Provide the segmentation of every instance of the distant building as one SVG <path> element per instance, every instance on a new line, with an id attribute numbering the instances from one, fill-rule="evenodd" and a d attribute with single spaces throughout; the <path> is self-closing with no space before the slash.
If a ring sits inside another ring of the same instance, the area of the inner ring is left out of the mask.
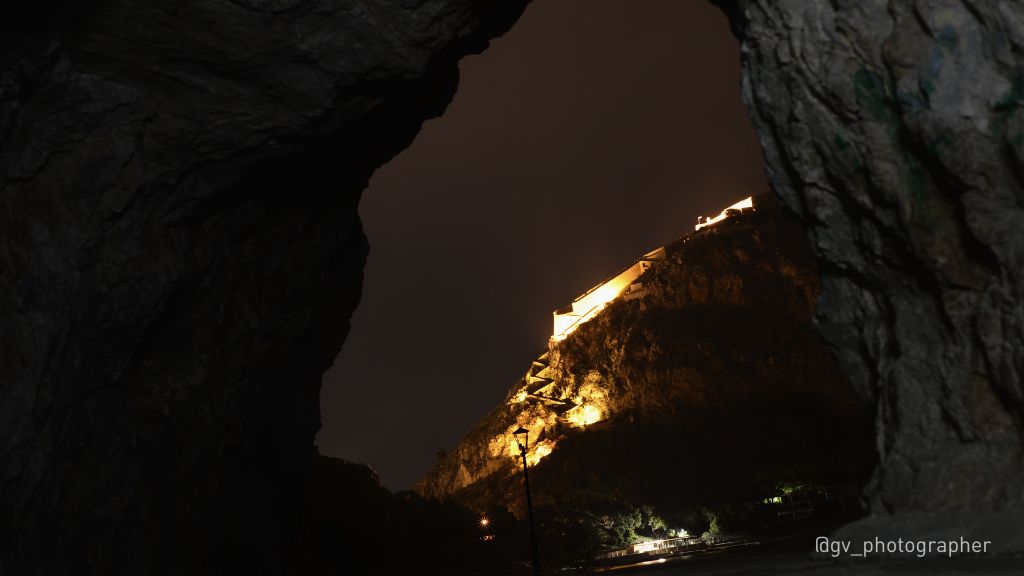
<path id="1" fill-rule="evenodd" d="M 660 247 L 648 253 L 621 272 L 589 290 L 577 298 L 568 306 L 553 312 L 553 330 L 551 339 L 554 343 L 563 340 L 581 325 L 598 314 L 612 301 L 621 296 L 627 299 L 639 298 L 645 293 L 643 284 L 636 280 L 658 262 L 666 258 L 665 247 Z M 751 196 L 728 207 L 715 217 L 699 217 L 695 230 L 699 231 L 703 228 L 713 225 L 735 215 L 752 210 L 754 206 Z"/>
<path id="2" fill-rule="evenodd" d="M 713 217 L 698 217 L 698 222 L 694 229 L 698 231 L 705 227 L 719 222 L 731 216 L 753 208 L 753 197 L 749 197 L 728 207 L 717 216 Z"/>
<path id="3" fill-rule="evenodd" d="M 615 276 L 592 288 L 577 298 L 566 308 L 553 312 L 553 329 L 552 340 L 561 341 L 583 323 L 597 315 L 608 303 L 623 294 L 628 298 L 639 297 L 642 293 L 642 284 L 634 282 L 657 262 L 665 259 L 666 253 L 662 246 L 648 253 Z"/>

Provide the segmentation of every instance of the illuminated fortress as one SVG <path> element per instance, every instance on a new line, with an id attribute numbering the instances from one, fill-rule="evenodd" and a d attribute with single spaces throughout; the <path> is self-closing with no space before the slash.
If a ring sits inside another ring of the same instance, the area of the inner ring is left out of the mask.
<path id="1" fill-rule="evenodd" d="M 666 252 L 664 247 L 659 247 L 645 255 L 618 274 L 592 288 L 577 298 L 567 307 L 553 312 L 553 332 L 550 341 L 557 342 L 563 340 L 582 324 L 596 316 L 611 302 L 621 296 L 628 300 L 641 297 L 644 292 L 642 283 L 637 281 L 643 274 L 658 262 L 665 259 Z M 749 197 L 728 207 L 715 217 L 698 217 L 698 222 L 695 227 L 695 232 L 722 221 L 731 216 L 753 208 L 753 198 Z"/>
<path id="2" fill-rule="evenodd" d="M 563 340 L 580 325 L 595 316 L 612 301 L 623 294 L 626 298 L 635 298 L 643 295 L 643 284 L 635 281 L 657 262 L 665 259 L 666 253 L 664 247 L 659 247 L 645 255 L 633 264 L 615 276 L 592 288 L 577 298 L 567 307 L 553 313 L 554 326 L 551 338 L 555 342 Z"/>

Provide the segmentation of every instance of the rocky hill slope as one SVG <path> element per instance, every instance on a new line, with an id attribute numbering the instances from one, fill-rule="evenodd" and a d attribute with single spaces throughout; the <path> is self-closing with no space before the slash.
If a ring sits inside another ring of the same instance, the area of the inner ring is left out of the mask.
<path id="1" fill-rule="evenodd" d="M 487 415 L 413 489 L 437 499 L 452 496 L 480 509 L 501 505 L 520 510 L 518 447 L 511 433 L 521 426 L 530 430 L 529 464 L 536 466 L 534 486 L 539 502 L 574 502 L 590 508 L 599 499 L 679 506 L 741 501 L 772 493 L 780 483 L 862 482 L 871 468 L 873 451 L 869 421 L 863 407 L 815 332 L 812 317 L 819 288 L 816 269 L 800 229 L 765 196 L 754 213 L 740 215 L 704 229 L 666 247 L 666 257 L 638 278 L 640 288 L 610 302 L 606 309 L 560 341 L 554 341 L 509 391 L 505 402 Z"/>

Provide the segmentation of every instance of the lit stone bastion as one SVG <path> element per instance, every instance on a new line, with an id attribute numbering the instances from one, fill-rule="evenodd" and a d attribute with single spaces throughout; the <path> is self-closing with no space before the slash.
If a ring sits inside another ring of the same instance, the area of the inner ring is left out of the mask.
<path id="1" fill-rule="evenodd" d="M 698 222 L 695 226 L 695 231 L 700 231 L 701 229 L 718 223 L 733 215 L 737 215 L 746 210 L 754 210 L 754 201 L 753 197 L 748 197 L 726 208 L 718 215 L 714 217 L 698 217 Z"/>
<path id="2" fill-rule="evenodd" d="M 595 286 L 577 298 L 567 307 L 553 312 L 553 332 L 551 338 L 552 343 L 562 341 L 582 324 L 596 316 L 610 303 L 621 296 L 628 300 L 642 297 L 644 293 L 643 284 L 638 280 L 644 273 L 666 257 L 665 247 L 659 247 L 645 255 L 631 265 L 614 276 Z M 731 216 L 753 208 L 753 197 L 748 197 L 723 210 L 719 215 L 712 217 L 698 217 L 698 222 L 695 226 L 695 232 L 718 223 Z"/>
<path id="3" fill-rule="evenodd" d="M 658 262 L 664 260 L 666 256 L 665 247 L 660 247 L 648 253 L 618 274 L 592 288 L 577 298 L 567 307 L 553 312 L 553 332 L 550 340 L 557 342 L 563 340 L 579 326 L 597 315 L 611 302 L 621 295 L 627 298 L 635 298 L 641 296 L 643 292 L 642 284 L 636 280 Z"/>

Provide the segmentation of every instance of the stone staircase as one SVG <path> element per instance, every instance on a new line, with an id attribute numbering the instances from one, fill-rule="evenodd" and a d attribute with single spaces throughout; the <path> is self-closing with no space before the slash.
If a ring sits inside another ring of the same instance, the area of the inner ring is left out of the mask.
<path id="1" fill-rule="evenodd" d="M 527 398 L 544 402 L 554 409 L 568 410 L 572 408 L 574 404 L 556 397 L 557 381 L 553 378 L 554 374 L 549 364 L 549 353 L 546 351 L 536 359 L 532 363 L 525 377 Z"/>

